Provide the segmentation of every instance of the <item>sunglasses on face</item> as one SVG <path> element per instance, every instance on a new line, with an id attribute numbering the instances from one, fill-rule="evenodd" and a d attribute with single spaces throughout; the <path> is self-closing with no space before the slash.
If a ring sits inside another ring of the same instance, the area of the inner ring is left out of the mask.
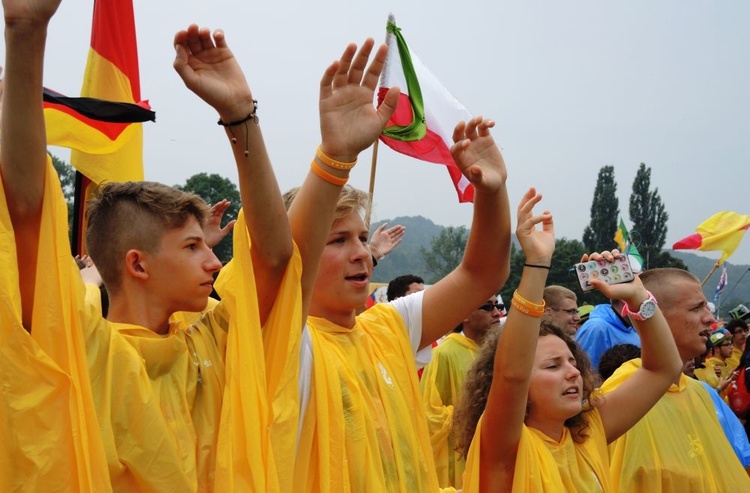
<path id="1" fill-rule="evenodd" d="M 489 312 L 494 311 L 492 310 L 496 308 L 499 311 L 503 312 L 505 308 L 504 304 L 498 302 L 494 303 L 488 302 L 479 307 L 479 309 Z"/>

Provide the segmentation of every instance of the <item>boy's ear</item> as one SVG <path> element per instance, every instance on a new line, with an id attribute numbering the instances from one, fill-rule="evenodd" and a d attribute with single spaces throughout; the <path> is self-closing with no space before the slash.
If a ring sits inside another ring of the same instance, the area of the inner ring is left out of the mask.
<path id="1" fill-rule="evenodd" d="M 124 274 L 128 276 L 143 280 L 147 280 L 149 276 L 147 257 L 143 251 L 132 249 L 126 253 L 125 264 L 125 270 Z"/>

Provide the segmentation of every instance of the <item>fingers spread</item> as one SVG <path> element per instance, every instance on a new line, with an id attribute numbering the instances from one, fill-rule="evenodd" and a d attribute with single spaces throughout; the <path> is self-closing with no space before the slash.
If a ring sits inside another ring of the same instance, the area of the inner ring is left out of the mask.
<path id="1" fill-rule="evenodd" d="M 384 67 L 387 54 L 387 45 L 381 45 L 376 52 L 375 56 L 370 64 L 363 80 L 362 85 L 371 89 L 374 91 L 377 87 L 378 81 Z"/>
<path id="2" fill-rule="evenodd" d="M 320 91 L 320 99 L 324 99 L 331 96 L 332 92 L 332 84 L 335 76 L 338 70 L 339 64 L 340 62 L 337 60 L 332 63 L 326 70 L 321 80 Z"/>
<path id="3" fill-rule="evenodd" d="M 357 47 L 353 42 L 347 46 L 339 60 L 338 67 L 333 79 L 333 84 L 334 88 L 342 87 L 346 85 L 348 80 L 348 72 L 355 54 Z"/>
<path id="4" fill-rule="evenodd" d="M 363 44 L 353 61 L 352 65 L 348 72 L 348 84 L 360 84 L 362 80 L 362 76 L 367 65 L 372 48 L 374 44 L 374 40 L 368 38 Z"/>

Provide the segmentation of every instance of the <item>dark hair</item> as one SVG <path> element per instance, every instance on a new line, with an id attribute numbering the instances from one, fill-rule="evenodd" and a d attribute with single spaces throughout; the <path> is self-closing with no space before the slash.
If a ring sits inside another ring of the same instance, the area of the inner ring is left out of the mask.
<path id="1" fill-rule="evenodd" d="M 725 328 L 734 336 L 736 328 L 741 328 L 746 331 L 749 325 L 743 320 L 738 318 L 734 318 L 725 324 Z"/>
<path id="2" fill-rule="evenodd" d="M 411 284 L 415 283 L 424 284 L 424 281 L 421 277 L 411 274 L 399 276 L 389 282 L 387 289 L 387 299 L 390 301 L 405 296 Z"/>
<path id="3" fill-rule="evenodd" d="M 618 344 L 606 350 L 602 355 L 600 359 L 598 368 L 599 374 L 602 380 L 606 380 L 625 362 L 641 356 L 641 348 L 631 344 Z"/>
<path id="4" fill-rule="evenodd" d="M 478 421 L 485 410 L 490 388 L 493 378 L 495 355 L 502 328 L 493 328 L 487 334 L 476 358 L 467 375 L 458 405 L 455 407 L 453 432 L 456 438 L 456 449 L 466 458 L 474 435 Z M 556 336 L 565 342 L 576 361 L 576 367 L 580 371 L 583 383 L 582 395 L 583 399 L 583 408 L 581 412 L 565 421 L 564 425 L 571 430 L 571 436 L 575 442 L 580 443 L 586 439 L 588 424 L 586 413 L 592 410 L 591 397 L 595 383 L 595 375 L 588 356 L 575 341 L 558 328 L 544 321 L 540 325 L 539 337 Z"/>

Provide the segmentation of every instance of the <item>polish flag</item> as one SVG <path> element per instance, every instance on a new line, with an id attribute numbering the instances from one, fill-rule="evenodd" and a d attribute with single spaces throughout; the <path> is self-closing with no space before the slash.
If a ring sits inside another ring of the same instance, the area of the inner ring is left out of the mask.
<path id="1" fill-rule="evenodd" d="M 378 93 L 378 103 L 381 103 L 389 88 L 396 86 L 401 90 L 396 109 L 379 139 L 397 152 L 425 161 L 445 165 L 454 184 L 460 202 L 473 202 L 474 189 L 467 178 L 463 175 L 450 154 L 453 130 L 456 124 L 461 120 L 468 121 L 472 116 L 466 108 L 457 100 L 450 93 L 421 62 L 412 49 L 408 47 L 400 29 L 396 26 L 394 17 L 391 13 L 388 19 L 386 41 L 388 52 L 386 63 L 380 81 L 380 87 Z"/>

